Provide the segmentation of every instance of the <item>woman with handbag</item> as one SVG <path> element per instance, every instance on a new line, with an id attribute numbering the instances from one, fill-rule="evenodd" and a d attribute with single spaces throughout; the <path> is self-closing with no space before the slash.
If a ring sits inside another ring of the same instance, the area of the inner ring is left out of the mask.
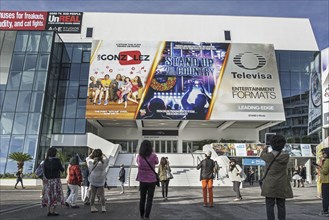
<path id="1" fill-rule="evenodd" d="M 168 200 L 168 190 L 169 182 L 172 177 L 171 172 L 171 168 L 170 170 L 169 164 L 166 158 L 164 157 L 162 157 L 160 161 L 160 164 L 158 169 L 158 173 L 160 180 L 162 188 L 162 195 L 164 199 L 164 201 Z"/>
<path id="2" fill-rule="evenodd" d="M 259 157 L 265 161 L 267 170 L 266 170 L 263 179 L 262 177 L 261 195 L 265 197 L 267 217 L 268 220 L 275 220 L 274 207 L 276 203 L 278 210 L 278 220 L 286 220 L 285 198 L 293 198 L 293 194 L 290 182 L 288 176 L 287 168 L 289 161 L 289 154 L 281 151 L 285 145 L 286 141 L 284 137 L 280 135 L 274 135 L 271 140 L 270 143 L 273 150 L 269 153 L 267 146 L 263 151 Z"/>
<path id="3" fill-rule="evenodd" d="M 151 211 L 155 188 L 158 182 L 158 176 L 154 169 L 155 169 L 155 165 L 159 163 L 157 155 L 153 152 L 153 148 L 151 142 L 145 139 L 141 144 L 139 151 L 139 155 L 138 155 L 136 160 L 138 167 L 138 172 L 136 180 L 140 182 L 139 191 L 140 189 L 140 215 L 141 219 L 149 219 L 150 213 Z M 146 194 L 147 196 L 147 203 L 146 200 Z M 146 206 L 144 205 L 146 201 Z"/>
<path id="4" fill-rule="evenodd" d="M 79 166 L 79 162 L 77 157 L 75 156 L 70 159 L 70 163 L 69 174 L 68 172 L 69 177 L 67 182 L 71 192 L 69 196 L 67 198 L 65 202 L 65 204 L 67 207 L 76 208 L 80 208 L 76 204 L 78 196 L 78 190 L 81 185 L 82 179 L 81 170 Z"/>

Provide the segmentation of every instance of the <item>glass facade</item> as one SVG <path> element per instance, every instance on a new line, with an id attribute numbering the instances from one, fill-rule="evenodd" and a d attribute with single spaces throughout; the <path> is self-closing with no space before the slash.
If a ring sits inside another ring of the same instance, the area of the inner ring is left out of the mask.
<path id="1" fill-rule="evenodd" d="M 320 61 L 315 59 L 319 59 L 318 52 L 288 51 L 276 51 L 276 56 L 278 67 L 282 94 L 285 113 L 286 121 L 260 132 L 260 141 L 264 143 L 265 133 L 275 133 L 284 135 L 289 143 L 319 143 L 320 141 L 321 134 L 316 132 L 312 135 L 308 135 L 308 124 L 309 102 L 310 80 L 310 76 L 312 72 L 318 72 L 320 71 L 315 63 Z"/>
<path id="2" fill-rule="evenodd" d="M 7 158 L 10 153 L 17 152 L 23 152 L 31 155 L 35 159 L 37 149 L 40 137 L 43 117 L 44 117 L 44 98 L 46 94 L 46 85 L 51 57 L 51 51 L 53 43 L 54 33 L 46 31 L 41 32 L 39 31 L 0 31 L 1 74 L 0 89 L 0 143 L 1 147 L 0 162 L 0 173 L 14 173 L 17 168 L 16 162 L 8 159 Z M 24 169 L 24 173 L 32 172 L 35 160 L 25 163 Z"/>

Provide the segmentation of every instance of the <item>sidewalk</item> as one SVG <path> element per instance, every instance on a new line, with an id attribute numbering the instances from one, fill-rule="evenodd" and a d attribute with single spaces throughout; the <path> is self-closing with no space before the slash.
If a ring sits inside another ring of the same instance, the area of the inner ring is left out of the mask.
<path id="1" fill-rule="evenodd" d="M 161 188 L 157 188 L 156 191 L 150 218 L 162 220 L 171 219 L 199 219 L 197 220 L 224 219 L 235 220 L 244 219 L 257 220 L 266 219 L 264 198 L 260 196 L 260 188 L 256 186 L 242 189 L 243 200 L 238 202 L 234 202 L 234 193 L 231 187 L 218 187 L 214 188 L 214 209 L 206 208 L 202 206 L 202 192 L 201 187 L 186 188 L 184 187 L 169 188 L 169 201 L 163 201 L 161 197 Z M 58 210 L 61 216 L 56 219 L 128 219 L 139 219 L 139 213 L 138 209 L 139 199 L 139 192 L 137 188 L 127 189 L 125 195 L 119 195 L 119 189 L 106 190 L 107 205 L 107 213 L 90 213 L 90 207 L 79 204 L 81 209 L 72 209 L 61 206 Z M 46 215 L 46 209 L 40 208 L 40 192 L 38 187 L 30 188 L 23 190 L 16 190 L 6 187 L 0 187 L 1 201 L 0 219 L 16 219 L 24 217 L 24 219 L 49 219 Z M 328 219 L 317 216 L 321 209 L 321 200 L 316 197 L 316 190 L 315 186 L 308 186 L 304 188 L 294 188 L 294 199 L 286 201 L 287 213 L 287 219 L 296 220 L 305 220 Z M 10 210 L 15 207 L 15 211 Z"/>

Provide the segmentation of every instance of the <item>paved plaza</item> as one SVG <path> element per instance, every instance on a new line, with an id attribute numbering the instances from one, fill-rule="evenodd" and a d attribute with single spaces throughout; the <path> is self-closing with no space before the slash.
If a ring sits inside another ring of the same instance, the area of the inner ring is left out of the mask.
<path id="1" fill-rule="evenodd" d="M 231 220 L 240 219 L 261 220 L 266 218 L 264 198 L 260 196 L 260 190 L 258 186 L 248 187 L 241 190 L 243 200 L 238 202 L 234 202 L 234 193 L 231 187 L 214 187 L 214 208 L 206 208 L 202 206 L 202 192 L 201 188 L 193 187 L 175 187 L 169 189 L 169 201 L 163 201 L 161 195 L 161 188 L 156 189 L 152 212 L 150 218 L 162 220 L 171 219 L 190 219 L 207 220 L 216 219 Z M 106 201 L 107 213 L 90 213 L 90 206 L 85 206 L 80 202 L 80 209 L 74 209 L 63 207 L 58 207 L 59 217 L 46 217 L 47 209 L 40 207 L 40 191 L 41 187 L 28 187 L 24 190 L 20 189 L 16 190 L 11 187 L 0 187 L 1 196 L 0 208 L 0 219 L 4 220 L 19 219 L 102 219 L 124 219 L 131 220 L 139 219 L 139 214 L 138 207 L 139 199 L 138 188 L 133 188 L 127 189 L 125 195 L 119 195 L 119 189 L 115 188 L 106 191 L 107 203 Z M 321 209 L 321 200 L 316 197 L 316 189 L 314 185 L 308 185 L 304 188 L 293 188 L 295 198 L 286 202 L 287 212 L 287 219 L 296 220 L 312 220 L 327 219 L 329 218 L 317 216 Z M 62 188 L 66 189 L 66 185 Z M 101 206 L 97 203 L 98 207 Z"/>

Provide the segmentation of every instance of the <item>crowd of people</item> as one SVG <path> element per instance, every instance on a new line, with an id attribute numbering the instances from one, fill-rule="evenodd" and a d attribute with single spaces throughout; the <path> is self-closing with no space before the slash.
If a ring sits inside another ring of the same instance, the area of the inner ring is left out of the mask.
<path id="1" fill-rule="evenodd" d="M 48 216 L 56 216 L 60 214 L 56 210 L 56 205 L 64 205 L 70 208 L 79 208 L 77 201 L 79 188 L 81 187 L 81 198 L 83 203 L 90 206 L 91 213 L 100 212 L 94 203 L 97 197 L 101 205 L 100 211 L 104 213 L 106 212 L 104 187 L 106 183 L 106 178 L 109 160 L 100 149 L 94 149 L 84 162 L 80 163 L 77 156 L 71 157 L 67 172 L 67 183 L 69 192 L 65 199 L 63 193 L 60 175 L 65 170 L 60 161 L 56 156 L 57 151 L 56 148 L 49 148 L 45 159 L 42 163 L 43 173 L 42 206 L 48 208 Z M 286 142 L 284 137 L 280 135 L 276 135 L 272 137 L 271 143 L 272 151 L 265 147 L 260 156 L 266 162 L 266 169 L 261 180 L 261 195 L 265 197 L 267 219 L 275 219 L 274 207 L 277 206 L 277 215 L 279 219 L 286 219 L 286 206 L 285 202 L 287 198 L 292 198 L 293 194 L 287 170 L 289 161 L 289 154 L 282 150 Z M 157 155 L 153 151 L 152 143 L 145 139 L 141 144 L 136 160 L 138 168 L 138 173 L 136 179 L 140 183 L 139 188 L 140 199 L 139 204 L 140 219 L 149 219 L 151 213 L 155 189 L 161 182 L 162 190 L 162 196 L 164 201 L 168 200 L 169 181 L 173 178 L 170 165 L 168 158 L 163 157 L 159 160 Z M 219 169 L 217 162 L 211 159 L 211 150 L 205 153 L 205 158 L 197 165 L 197 169 L 200 169 L 200 179 L 202 187 L 203 201 L 203 206 L 211 208 L 214 207 L 213 197 L 213 180 L 217 178 Z M 327 148 L 322 150 L 323 155 L 321 163 L 316 165 L 321 175 L 322 197 L 323 209 L 319 215 L 329 217 L 328 209 L 329 203 L 329 149 Z M 236 195 L 235 201 L 243 200 L 240 190 L 241 183 L 245 180 L 244 171 L 235 159 L 230 159 L 228 176 L 233 183 L 233 190 Z M 121 190 L 120 194 L 124 194 L 124 186 L 126 175 L 124 164 L 122 164 L 118 173 L 118 180 L 120 183 Z M 300 166 L 298 170 L 298 175 L 304 176 L 304 167 Z M 159 163 L 157 173 L 155 169 Z M 248 172 L 254 172 L 251 168 Z"/>
<path id="2" fill-rule="evenodd" d="M 122 74 L 117 74 L 115 79 L 111 80 L 109 74 L 106 74 L 103 79 L 97 79 L 93 76 L 90 77 L 89 90 L 89 98 L 91 102 L 95 105 L 101 105 L 103 100 L 104 100 L 104 105 L 108 105 L 110 100 L 119 104 L 124 103 L 124 108 L 128 108 L 127 107 L 128 100 L 134 103 L 138 103 L 139 98 L 140 99 L 143 88 L 143 84 L 141 78 L 138 76 L 136 76 L 132 79 L 126 76 L 120 75 Z M 104 95 L 104 99 L 103 98 Z"/>

